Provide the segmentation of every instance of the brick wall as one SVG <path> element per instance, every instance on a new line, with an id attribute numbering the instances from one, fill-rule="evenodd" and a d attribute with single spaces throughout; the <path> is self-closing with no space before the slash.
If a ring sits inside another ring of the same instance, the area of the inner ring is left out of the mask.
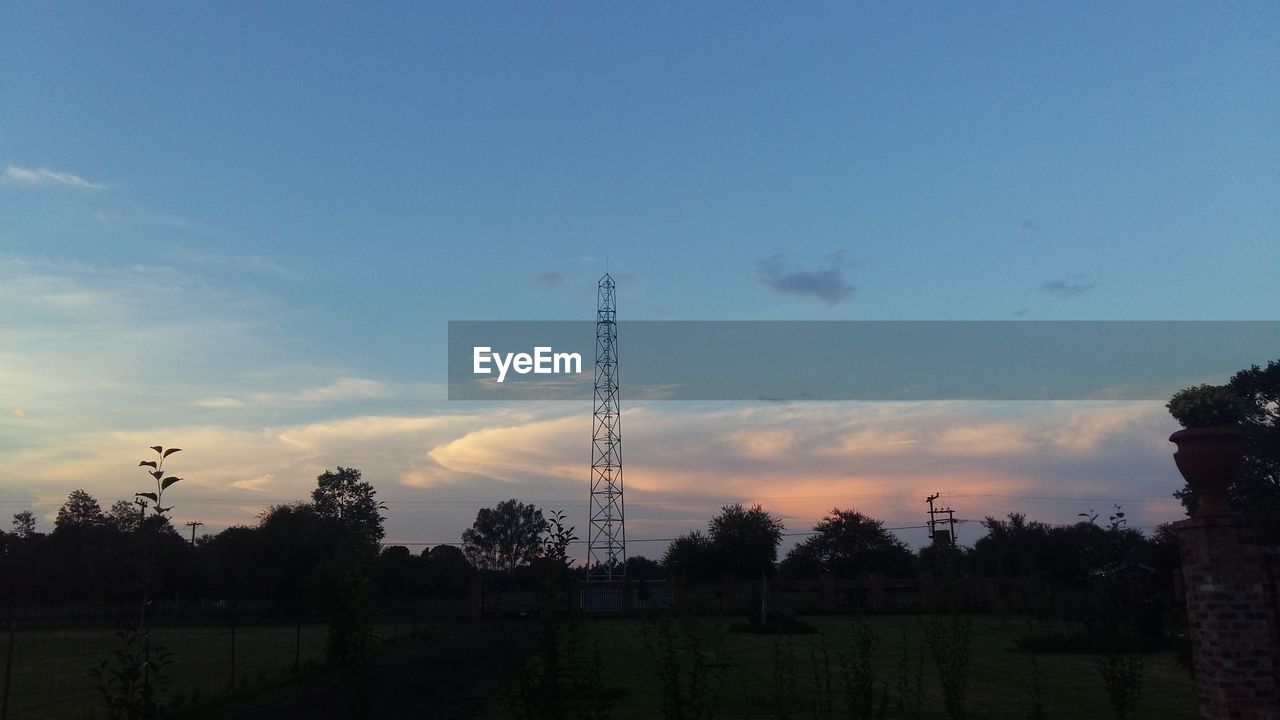
<path id="1" fill-rule="evenodd" d="M 1257 546 L 1252 530 L 1235 517 L 1206 517 L 1177 522 L 1183 562 L 1183 579 L 1201 717 L 1211 719 L 1280 718 L 1280 686 L 1277 679 L 1280 640 L 1270 554 Z"/>

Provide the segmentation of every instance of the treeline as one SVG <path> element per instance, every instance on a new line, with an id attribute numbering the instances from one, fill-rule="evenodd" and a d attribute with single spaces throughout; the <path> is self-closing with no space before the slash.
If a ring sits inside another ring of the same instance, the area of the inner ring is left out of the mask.
<path id="1" fill-rule="evenodd" d="M 1101 573 L 1134 572 L 1167 580 L 1179 563 L 1177 540 L 1170 526 L 1161 526 L 1150 537 L 1127 527 L 1122 510 L 1101 525 L 1091 512 L 1078 523 L 1063 526 L 1028 520 L 1023 513 L 1011 513 L 1004 519 L 989 517 L 982 522 L 987 534 L 970 547 L 945 545 L 927 546 L 914 553 L 881 522 L 855 510 L 834 509 L 814 526 L 809 535 L 778 560 L 785 524 L 760 506 L 730 505 L 708 523 L 707 531 L 692 531 L 673 540 L 662 558 L 662 570 L 690 581 L 715 581 L 728 574 L 743 580 L 758 580 L 762 574 L 779 573 L 791 578 L 815 578 L 827 572 L 839 578 L 859 578 L 876 572 L 896 579 L 938 573 L 945 561 L 948 571 L 998 578 L 1038 577 L 1057 585 L 1082 586 Z"/>
<path id="2" fill-rule="evenodd" d="M 343 468 L 320 475 L 310 501 L 265 508 L 254 524 L 234 526 L 189 542 L 161 515 L 143 516 L 119 503 L 107 512 L 84 490 L 74 491 L 60 510 L 52 533 L 38 534 L 30 512 L 15 515 L 13 532 L 0 533 L 7 590 L 31 600 L 134 600 L 145 583 L 150 597 L 218 600 L 268 600 L 282 612 L 320 612 L 330 605 L 346 558 L 363 547 L 371 595 L 385 598 L 463 596 L 477 573 L 520 585 L 540 577 L 548 522 L 542 509 L 513 499 L 480 511 L 459 545 L 438 545 L 415 552 L 404 546 L 380 547 L 384 522 L 374 488 L 353 468 Z M 827 572 L 841 578 L 860 578 L 874 572 L 897 578 L 937 573 L 943 560 L 951 571 L 1001 578 L 1038 577 L 1054 585 L 1083 587 L 1101 574 L 1134 573 L 1165 587 L 1179 562 L 1176 538 L 1166 526 L 1149 536 L 1126 527 L 1122 512 L 1101 524 L 1095 516 L 1066 527 L 1037 522 L 1016 513 L 983 521 L 987 534 L 969 547 L 933 546 L 914 552 L 879 521 L 855 510 L 834 509 L 782 557 L 778 557 L 786 526 L 762 507 L 732 504 L 708 521 L 706 530 L 689 532 L 672 541 L 660 559 L 628 557 L 626 574 L 636 580 L 682 579 L 687 582 L 717 582 L 726 575 L 757 581 L 763 575 L 812 580 Z"/>
<path id="3" fill-rule="evenodd" d="M 230 527 L 215 535 L 204 535 L 193 542 L 179 534 L 167 517 L 159 513 L 147 515 L 125 500 L 104 512 L 96 499 L 82 489 L 72 492 L 58 513 L 52 531 L 39 534 L 31 512 L 15 514 L 12 532 L 0 533 L 0 548 L 5 594 L 28 600 L 69 602 L 82 601 L 135 602 L 139 597 L 215 601 L 268 600 L 283 613 L 328 612 L 349 588 L 354 567 L 359 581 L 374 584 L 361 594 L 414 592 L 419 594 L 464 592 L 472 569 L 457 548 L 439 547 L 417 559 L 425 571 L 409 579 L 396 571 L 400 549 L 380 551 L 384 519 L 372 485 L 362 480 L 359 470 L 341 467 L 318 476 L 310 501 L 264 508 L 255 524 Z"/>
<path id="4" fill-rule="evenodd" d="M 135 598 L 141 586 L 148 597 L 270 600 L 283 609 L 304 610 L 320 605 L 358 567 L 363 594 L 390 596 L 461 595 L 477 573 L 519 582 L 538 578 L 550 525 L 542 509 L 513 499 L 480 510 L 458 546 L 442 545 L 414 552 L 404 547 L 383 547 L 383 506 L 357 469 L 340 467 L 319 476 L 309 501 L 266 508 L 254 524 L 233 527 L 188 543 L 171 524 L 159 504 L 161 491 L 177 479 L 165 478 L 154 460 L 140 463 L 154 469 L 159 491 L 135 502 L 119 500 L 105 510 L 84 490 L 73 491 L 58 513 L 52 533 L 40 534 L 32 512 L 15 514 L 12 532 L 0 532 L 0 593 L 34 599 L 61 600 Z M 782 557 L 778 557 L 785 528 L 781 520 L 759 506 L 727 505 L 701 529 L 671 541 L 660 559 L 629 556 L 625 573 L 635 579 L 681 578 L 691 582 L 715 582 L 728 574 L 749 581 L 774 573 L 811 579 L 827 572 L 846 579 L 877 572 L 893 578 L 937 573 L 944 562 L 949 571 L 1000 578 L 1039 577 L 1057 585 L 1082 586 L 1098 576 L 1125 573 L 1148 577 L 1166 588 L 1170 571 L 1179 563 L 1173 532 L 1163 526 L 1150 536 L 1129 528 L 1119 507 L 1105 522 L 1092 514 L 1069 526 L 1047 525 L 1016 513 L 983 521 L 987 534 L 968 548 L 933 546 L 913 552 L 879 521 L 853 509 L 834 509 Z M 1245 455 L 1240 475 L 1228 492 L 1233 510 L 1256 527 L 1261 541 L 1280 545 L 1280 361 L 1236 372 L 1226 386 L 1192 388 L 1176 396 L 1169 409 L 1184 426 L 1200 421 L 1230 422 L 1243 430 Z M 1196 507 L 1196 495 L 1188 487 L 1176 493 L 1189 511 Z M 1233 413 L 1213 412 L 1215 398 Z"/>

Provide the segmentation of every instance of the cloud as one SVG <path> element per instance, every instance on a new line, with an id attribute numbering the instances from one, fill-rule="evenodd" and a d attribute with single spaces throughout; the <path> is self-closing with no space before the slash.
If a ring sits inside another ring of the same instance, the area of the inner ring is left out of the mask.
<path id="1" fill-rule="evenodd" d="M 213 409 L 224 409 L 245 407 L 246 403 L 242 400 L 236 398 L 225 396 L 217 396 L 203 399 L 196 402 L 197 406 Z"/>
<path id="2" fill-rule="evenodd" d="M 350 377 L 344 377 L 324 386 L 309 388 L 303 390 L 294 395 L 295 399 L 304 402 L 327 402 L 357 399 L 379 398 L 391 395 L 392 391 L 384 383 L 370 379 Z"/>
<path id="3" fill-rule="evenodd" d="M 761 282 L 774 291 L 780 293 L 811 297 L 832 306 L 845 302 L 852 298 L 857 288 L 847 282 L 844 273 L 846 262 L 842 251 L 828 258 L 829 267 L 817 270 L 795 270 L 787 266 L 782 255 L 777 255 L 757 261 L 757 271 Z"/>
<path id="4" fill-rule="evenodd" d="M 948 403 L 874 404 L 818 403 L 689 412 L 648 404 L 627 411 L 624 482 L 631 516 L 649 518 L 672 512 L 693 521 L 684 528 L 700 525 L 721 503 L 753 500 L 798 519 L 798 527 L 807 527 L 833 505 L 852 506 L 893 522 L 906 522 L 918 515 L 920 499 L 936 490 L 972 498 L 961 506 L 969 518 L 1028 509 L 1036 519 L 1070 523 L 1079 506 L 1099 497 L 1149 504 L 1161 512 L 1134 521 L 1147 526 L 1176 516 L 1164 500 L 1177 486 L 1169 481 L 1168 417 L 1159 403 Z M 582 447 L 585 440 L 582 418 L 576 415 L 475 430 L 432 449 L 429 455 L 444 471 L 513 484 L 523 495 L 560 487 L 571 494 L 583 481 Z"/>
<path id="5" fill-rule="evenodd" d="M 1077 284 L 1058 279 L 1045 282 L 1039 287 L 1042 291 L 1054 296 L 1059 299 L 1067 299 L 1078 296 L 1098 287 L 1098 283 Z"/>
<path id="6" fill-rule="evenodd" d="M 58 185 L 87 190 L 100 190 L 106 188 L 104 184 L 92 182 L 74 174 L 56 171 L 45 168 L 28 169 L 10 165 L 6 167 L 2 178 L 9 184 L 28 186 L 41 186 Z"/>
<path id="7" fill-rule="evenodd" d="M 1159 402 L 919 403 L 694 404 L 646 403 L 627 408 L 623 443 L 629 538 L 666 537 L 704 525 L 723 503 L 757 501 L 782 516 L 792 530 L 805 530 L 834 506 L 853 507 L 894 525 L 918 525 L 924 496 L 939 490 L 963 519 L 1025 511 L 1036 520 L 1071 523 L 1083 509 L 1123 503 L 1137 526 L 1148 527 L 1181 515 L 1170 493 L 1178 487 L 1167 436 L 1174 424 Z M 275 426 L 172 425 L 164 422 L 118 431 L 56 432 L 56 441 L 0 449 L 0 467 L 25 467 L 24 486 L 40 513 L 52 514 L 71 489 L 83 486 L 104 501 L 131 496 L 143 478 L 136 464 L 151 444 L 180 445 L 173 470 L 186 479 L 173 493 L 177 519 L 201 518 L 213 533 L 227 525 L 250 522 L 264 506 L 306 499 L 318 474 L 337 465 L 360 468 L 388 505 L 388 540 L 454 542 L 481 508 L 513 496 L 549 509 L 562 508 L 580 525 L 589 473 L 583 452 L 589 446 L 590 423 L 587 411 L 560 406 L 409 415 L 361 415 Z M 663 546 L 638 545 L 634 552 L 660 556 Z M 981 533 L 976 528 L 961 538 L 971 544 Z"/>
<path id="8" fill-rule="evenodd" d="M 558 288 L 564 283 L 564 275 L 558 271 L 550 270 L 537 274 L 534 278 L 535 284 L 545 289 L 553 289 Z"/>
<path id="9" fill-rule="evenodd" d="M 274 300 L 248 289 L 217 286 L 200 277 L 162 266 L 105 266 L 69 261 L 27 261 L 0 256 L 0 306 L 8 311 L 0 314 L 0 396 L 10 405 L 70 432 L 129 415 L 133 422 L 145 423 L 156 417 L 172 416 L 175 404 L 191 406 L 200 398 L 229 394 L 211 389 L 241 385 L 248 376 L 263 384 L 277 382 L 282 374 L 295 383 L 343 375 L 340 369 L 297 364 L 281 370 L 289 334 L 276 320 L 280 315 Z"/>
<path id="10" fill-rule="evenodd" d="M 388 398 L 397 394 L 397 388 L 378 380 L 354 377 L 341 377 L 330 383 L 287 392 L 265 392 L 251 393 L 243 397 L 217 395 L 197 400 L 194 405 L 211 409 L 236 409 L 250 407 L 275 407 L 297 405 L 318 405 L 352 401 Z"/>
<path id="11" fill-rule="evenodd" d="M 275 479 L 274 473 L 266 473 L 255 477 L 243 480 L 232 481 L 230 487 L 238 489 L 256 491 L 263 491 L 265 486 L 271 484 Z"/>

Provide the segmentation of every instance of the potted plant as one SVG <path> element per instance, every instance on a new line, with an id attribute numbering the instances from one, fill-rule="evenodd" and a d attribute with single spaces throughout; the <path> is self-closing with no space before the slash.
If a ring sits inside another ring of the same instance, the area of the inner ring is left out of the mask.
<path id="1" fill-rule="evenodd" d="M 1242 460 L 1244 435 L 1241 425 L 1247 410 L 1245 401 L 1225 386 L 1200 385 L 1179 390 L 1167 404 L 1170 413 L 1185 428 L 1172 434 L 1169 439 L 1179 447 L 1174 455 L 1175 463 L 1189 486 L 1195 491 L 1198 501 L 1195 517 L 1221 516 L 1233 513 L 1227 502 L 1227 488 L 1236 480 Z"/>

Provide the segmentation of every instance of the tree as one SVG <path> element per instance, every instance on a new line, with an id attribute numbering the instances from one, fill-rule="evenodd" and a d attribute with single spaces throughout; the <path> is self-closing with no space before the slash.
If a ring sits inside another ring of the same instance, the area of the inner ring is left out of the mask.
<path id="1" fill-rule="evenodd" d="M 141 514 L 138 504 L 122 499 L 114 502 L 106 514 L 105 519 L 107 523 L 124 532 L 132 532 L 140 526 Z"/>
<path id="2" fill-rule="evenodd" d="M 77 489 L 69 494 L 68 499 L 59 510 L 55 522 L 55 528 L 60 529 L 74 527 L 82 527 L 98 525 L 104 521 L 104 516 L 96 498 L 83 489 Z"/>
<path id="3" fill-rule="evenodd" d="M 281 606 L 295 612 L 303 611 L 309 591 L 312 603 L 324 605 L 325 589 L 317 579 L 326 569 L 326 564 L 336 556 L 342 540 L 349 532 L 338 519 L 321 516 L 312 505 L 305 502 L 274 506 L 262 512 L 257 530 L 260 556 L 253 560 L 262 576 L 258 586 L 259 592 L 269 593 L 268 597 Z"/>
<path id="4" fill-rule="evenodd" d="M 1079 558 L 1063 558 L 1051 540 L 1071 536 L 1079 533 L 1061 533 L 1051 538 L 1051 526 L 1040 522 L 1027 520 L 1025 513 L 1008 513 L 1006 521 L 988 515 L 981 523 L 988 533 L 975 543 L 972 556 L 979 572 L 987 577 L 1028 577 L 1045 566 L 1061 570 L 1067 567 L 1080 565 Z"/>
<path id="5" fill-rule="evenodd" d="M 770 571 L 777 558 L 777 552 L 784 526 L 780 518 L 773 516 L 757 504 L 748 509 L 739 503 L 723 506 L 721 514 L 710 521 L 708 526 L 712 553 L 721 564 L 725 572 L 733 574 L 742 579 L 757 579 L 762 571 Z"/>
<path id="6" fill-rule="evenodd" d="M 36 519 L 34 513 L 28 510 L 13 514 L 13 534 L 20 538 L 30 538 L 36 534 Z"/>
<path id="7" fill-rule="evenodd" d="M 311 493 L 316 513 L 320 516 L 337 520 L 350 530 L 376 540 L 384 538 L 383 517 L 380 512 L 386 506 L 373 498 L 376 492 L 371 484 L 361 480 L 361 473 L 358 469 L 339 466 L 336 471 L 328 471 L 317 477 L 317 488 Z"/>
<path id="8" fill-rule="evenodd" d="M 635 581 L 662 579 L 662 567 L 659 563 L 644 556 L 631 556 L 626 559 L 625 566 L 625 576 Z"/>
<path id="9" fill-rule="evenodd" d="M 913 557 L 905 545 L 883 527 L 883 523 L 854 510 L 843 510 L 836 508 L 813 527 L 815 534 L 789 551 L 783 567 L 796 574 L 810 574 L 814 572 L 830 572 L 842 577 L 854 577 L 866 573 L 882 573 L 899 577 L 910 575 L 912 571 Z"/>
<path id="10" fill-rule="evenodd" d="M 547 529 L 548 524 L 542 510 L 531 504 L 524 504 L 514 498 L 500 502 L 495 508 L 481 508 L 472 527 L 462 532 L 463 551 L 470 562 L 479 569 L 500 570 L 513 574 L 516 568 L 529 563 L 540 554 L 542 533 Z"/>
<path id="11" fill-rule="evenodd" d="M 696 530 L 679 536 L 670 543 L 663 556 L 662 564 L 673 578 L 682 576 L 688 580 L 700 580 L 713 579 L 715 562 L 712 557 L 711 542 L 709 537 L 701 531 Z"/>
<path id="12" fill-rule="evenodd" d="M 424 550 L 421 557 L 426 562 L 426 588 L 429 592 L 457 596 L 465 594 L 474 569 L 461 549 L 451 545 L 438 545 L 428 550 Z"/>

